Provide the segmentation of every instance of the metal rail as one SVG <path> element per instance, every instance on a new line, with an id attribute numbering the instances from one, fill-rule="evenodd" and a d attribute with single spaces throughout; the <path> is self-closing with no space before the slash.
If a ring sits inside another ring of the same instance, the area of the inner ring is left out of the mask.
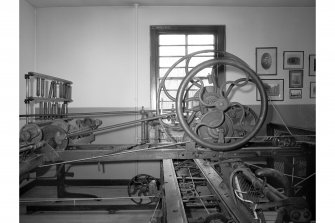
<path id="1" fill-rule="evenodd" d="M 92 133 L 95 132 L 99 132 L 124 127 L 130 126 L 144 122 L 151 121 L 163 118 L 167 118 L 167 117 L 175 115 L 175 114 L 172 113 L 170 114 L 161 115 L 150 118 L 141 119 L 128 122 L 107 126 L 91 130 L 83 130 L 76 132 L 71 133 L 66 136 L 68 137 L 79 136 L 79 135 Z"/>
<path id="2" fill-rule="evenodd" d="M 163 161 L 164 177 L 164 184 L 166 208 L 166 213 L 167 223 L 186 223 L 188 222 L 184 208 L 184 207 L 181 195 L 179 189 L 179 187 L 174 168 L 172 159 L 164 159 Z"/>
<path id="3" fill-rule="evenodd" d="M 199 159 L 194 159 L 194 161 L 214 191 L 218 198 L 224 206 L 225 210 L 227 210 L 235 222 L 244 223 L 249 223 L 250 219 L 246 218 L 244 214 L 241 211 L 236 205 L 233 200 L 231 195 L 228 190 L 227 186 L 224 184 L 222 179 L 220 175 L 208 164 L 207 165 L 205 160 Z"/>
<path id="4" fill-rule="evenodd" d="M 108 148 L 114 149 L 112 145 L 78 145 L 78 149 L 74 149 L 62 151 L 58 151 L 59 156 L 59 160 L 68 161 L 79 159 L 85 159 L 81 163 L 113 162 L 118 161 L 154 160 L 173 159 L 213 159 L 230 158 L 253 159 L 251 158 L 266 160 L 267 157 L 280 156 L 295 156 L 302 155 L 304 152 L 300 149 L 281 149 L 278 147 L 273 147 L 265 148 L 260 147 L 246 148 L 233 152 L 217 152 L 207 149 L 198 148 L 195 150 L 179 149 L 175 147 L 169 149 L 157 148 L 153 149 L 139 150 L 129 153 L 131 150 L 126 153 L 115 154 L 112 156 L 106 156 L 112 151 Z M 95 157 L 97 156 L 102 156 L 95 159 L 88 159 L 91 157 Z"/>

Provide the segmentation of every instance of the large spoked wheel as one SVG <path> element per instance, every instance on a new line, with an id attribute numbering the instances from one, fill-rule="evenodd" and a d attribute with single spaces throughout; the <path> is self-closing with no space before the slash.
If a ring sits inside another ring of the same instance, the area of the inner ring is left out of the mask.
<path id="1" fill-rule="evenodd" d="M 252 139 L 260 129 L 266 118 L 267 112 L 267 96 L 261 80 L 252 69 L 250 69 L 247 64 L 235 57 L 228 56 L 222 58 L 212 59 L 204 62 L 194 67 L 182 81 L 178 90 L 176 100 L 176 111 L 179 123 L 189 137 L 202 146 L 217 151 L 229 151 L 236 150 L 242 147 Z M 242 109 L 245 116 L 244 108 L 245 106 L 237 102 L 231 102 L 231 93 L 234 87 L 240 87 L 249 83 L 253 83 L 259 92 L 261 100 L 261 106 L 258 118 L 252 126 L 253 128 L 245 132 L 246 133 L 234 138 L 234 126 L 230 114 L 231 110 L 238 107 Z M 241 71 L 247 76 L 234 81 L 230 81 L 227 90 L 225 86 L 217 87 L 215 97 L 206 97 L 211 100 L 205 100 L 206 93 L 210 88 L 204 86 L 201 80 L 194 77 L 201 71 L 206 68 L 213 67 L 223 65 L 230 66 Z M 202 84 L 197 95 L 200 105 L 205 108 L 205 112 L 197 123 L 191 125 L 190 118 L 186 114 L 187 106 L 185 100 L 188 87 L 197 80 Z"/>

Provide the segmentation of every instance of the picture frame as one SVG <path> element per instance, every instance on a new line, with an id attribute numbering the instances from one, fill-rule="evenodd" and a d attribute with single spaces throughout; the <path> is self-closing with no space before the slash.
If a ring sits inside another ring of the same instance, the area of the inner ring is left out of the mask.
<path id="1" fill-rule="evenodd" d="M 302 97 L 302 89 L 290 89 L 289 94 L 289 98 L 292 99 L 301 99 Z"/>
<path id="2" fill-rule="evenodd" d="M 316 98 L 316 83 L 314 82 L 310 82 L 310 98 Z"/>
<path id="3" fill-rule="evenodd" d="M 303 69 L 304 67 L 304 51 L 284 51 L 283 54 L 283 68 L 284 70 L 297 69 Z"/>
<path id="4" fill-rule="evenodd" d="M 277 75 L 277 47 L 257 47 L 256 50 L 256 73 L 261 76 L 262 75 Z"/>
<path id="5" fill-rule="evenodd" d="M 289 88 L 303 88 L 303 70 L 290 70 L 289 73 Z"/>
<path id="6" fill-rule="evenodd" d="M 268 100 L 275 101 L 283 101 L 284 99 L 284 79 L 262 79 L 263 85 L 267 94 L 269 98 Z M 261 100 L 259 91 L 257 89 L 256 91 L 256 100 L 259 101 Z"/>
<path id="7" fill-rule="evenodd" d="M 309 76 L 316 76 L 316 55 L 314 54 L 310 54 L 309 57 Z"/>

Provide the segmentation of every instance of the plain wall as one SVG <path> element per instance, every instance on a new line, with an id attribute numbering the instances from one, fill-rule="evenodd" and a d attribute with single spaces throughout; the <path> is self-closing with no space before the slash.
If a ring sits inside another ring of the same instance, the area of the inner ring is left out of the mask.
<path id="1" fill-rule="evenodd" d="M 20 114 L 25 114 L 25 107 L 24 100 L 26 96 L 26 90 L 25 92 L 26 84 L 24 76 L 28 71 L 35 71 L 35 43 L 36 37 L 35 33 L 36 29 L 35 12 L 35 8 L 24 0 L 20 0 L 20 13 L 19 24 L 20 22 L 19 39 L 20 48 L 19 57 L 19 73 L 20 71 L 19 86 L 20 91 L 19 94 L 19 110 Z M 20 121 L 20 126 L 24 126 L 25 122 L 24 120 Z"/>
<path id="2" fill-rule="evenodd" d="M 284 109 L 285 120 L 297 120 L 295 116 L 302 117 L 293 125 L 315 128 L 315 100 L 309 98 L 309 81 L 315 81 L 315 77 L 308 76 L 308 54 L 315 54 L 315 7 L 204 7 L 139 7 L 137 12 L 135 7 L 62 7 L 36 8 L 36 67 L 30 66 L 20 66 L 20 75 L 34 68 L 36 72 L 44 73 L 73 81 L 73 98 L 74 102 L 70 104 L 71 111 L 95 111 L 126 108 L 132 110 L 140 109 L 140 107 L 150 108 L 150 36 L 149 31 L 150 25 L 226 25 L 226 50 L 238 56 L 249 64 L 251 68 L 255 69 L 255 47 L 278 47 L 278 52 L 277 76 L 263 76 L 262 78 L 284 79 L 285 85 L 285 101 L 273 102 Z M 282 61 L 283 51 L 305 51 L 303 99 L 294 100 L 289 99 L 288 90 L 288 70 L 283 70 Z M 132 128 L 116 134 L 110 134 L 98 136 L 95 143 L 135 143 L 140 134 Z M 121 175 L 125 178 L 132 177 L 134 170 L 132 164 L 127 169 L 121 166 L 108 168 L 108 177 L 121 174 L 116 172 L 123 168 Z M 258 106 L 255 89 L 239 101 L 243 104 Z M 103 118 L 104 125 L 135 119 L 136 117 L 130 116 L 125 118 Z M 156 169 L 155 175 L 159 175 L 159 164 L 149 164 L 149 168 L 144 168 L 143 172 Z M 83 167 L 82 171 L 78 171 L 80 176 L 87 172 L 87 167 Z M 280 120 L 276 114 L 271 114 L 274 121 Z M 20 102 L 24 99 L 20 93 Z M 314 117 L 312 120 L 303 117 Z M 89 174 L 91 178 L 95 174 Z"/>
<path id="3" fill-rule="evenodd" d="M 150 107 L 150 42 L 149 29 L 150 25 L 207 25 L 226 25 L 226 50 L 238 56 L 247 62 L 251 67 L 255 69 L 255 47 L 278 47 L 278 76 L 263 76 L 264 79 L 269 78 L 284 79 L 285 84 L 285 100 L 275 104 L 315 104 L 315 99 L 309 99 L 309 83 L 316 78 L 308 76 L 308 58 L 309 54 L 315 53 L 315 7 L 274 7 L 161 7 L 138 7 L 138 39 L 136 39 L 136 9 L 132 7 L 60 7 L 56 8 L 37 8 L 37 72 L 48 73 L 74 81 L 73 96 L 74 101 L 70 106 L 77 107 L 134 107 L 141 106 Z M 283 70 L 282 61 L 283 51 L 305 51 L 303 98 L 298 100 L 289 99 L 288 90 L 288 70 Z M 239 101 L 245 104 L 258 104 L 255 89 Z"/>

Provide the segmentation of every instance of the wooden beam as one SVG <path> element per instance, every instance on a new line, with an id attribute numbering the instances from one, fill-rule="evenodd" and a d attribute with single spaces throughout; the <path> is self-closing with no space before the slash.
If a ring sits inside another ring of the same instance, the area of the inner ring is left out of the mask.
<path id="1" fill-rule="evenodd" d="M 180 191 L 174 168 L 172 159 L 164 159 L 163 161 L 164 177 L 164 185 L 165 197 L 166 217 L 167 223 L 188 223 Z"/>

